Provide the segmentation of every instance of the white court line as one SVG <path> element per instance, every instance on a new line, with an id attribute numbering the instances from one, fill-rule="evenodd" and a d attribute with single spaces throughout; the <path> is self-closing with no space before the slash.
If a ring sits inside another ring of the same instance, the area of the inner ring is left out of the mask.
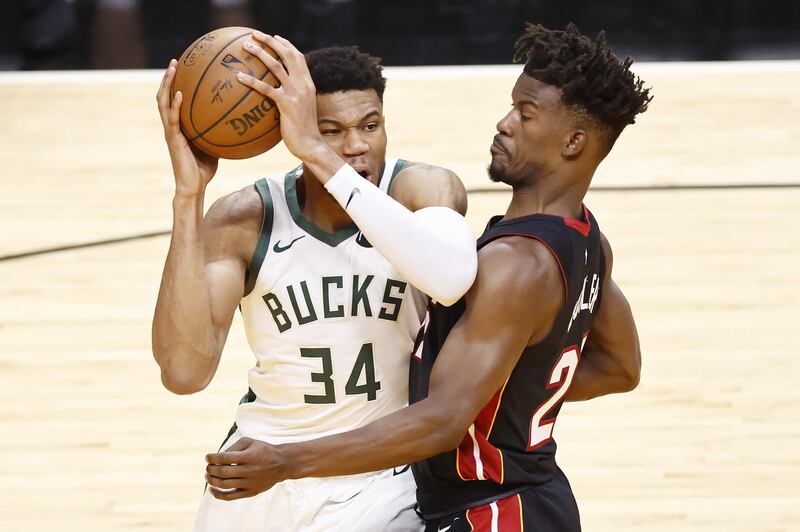
<path id="1" fill-rule="evenodd" d="M 0 72 L 0 85 L 23 84 L 46 84 L 50 83 L 73 84 L 110 84 L 140 82 L 158 82 L 163 74 L 163 70 L 153 69 L 151 70 L 96 70 L 74 71 L 14 71 Z M 683 62 L 642 62 L 634 63 L 633 70 L 641 74 L 714 74 L 737 73 L 800 73 L 800 60 L 777 60 L 773 61 Z M 491 77 L 516 77 L 521 71 L 522 65 L 456 65 L 444 66 L 384 67 L 387 79 L 465 79 Z"/>

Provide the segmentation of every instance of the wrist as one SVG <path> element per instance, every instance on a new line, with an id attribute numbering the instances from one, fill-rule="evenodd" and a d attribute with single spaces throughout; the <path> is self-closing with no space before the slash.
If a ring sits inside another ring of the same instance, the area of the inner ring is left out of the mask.
<path id="1" fill-rule="evenodd" d="M 303 475 L 298 464 L 299 457 L 295 451 L 299 444 L 281 444 L 273 446 L 278 457 L 277 476 L 279 478 L 278 482 L 285 480 L 289 480 L 303 478 L 308 475 Z"/>
<path id="2" fill-rule="evenodd" d="M 182 210 L 188 208 L 196 208 L 198 205 L 202 207 L 204 199 L 204 190 L 198 191 L 176 190 L 172 202 L 174 210 Z"/>
<path id="3" fill-rule="evenodd" d="M 308 149 L 301 158 L 305 167 L 312 172 L 315 177 L 324 185 L 345 163 L 324 141 L 320 140 Z"/>

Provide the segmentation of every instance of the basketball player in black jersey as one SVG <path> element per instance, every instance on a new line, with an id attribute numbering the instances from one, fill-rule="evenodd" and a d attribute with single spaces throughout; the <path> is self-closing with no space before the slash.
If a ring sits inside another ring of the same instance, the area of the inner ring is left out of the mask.
<path id="1" fill-rule="evenodd" d="M 530 24 L 517 43 L 515 59 L 526 64 L 512 91 L 512 108 L 497 125 L 498 132 L 491 147 L 490 177 L 513 187 L 513 197 L 505 215 L 493 217 L 480 240 L 478 277 L 466 297 L 451 307 L 432 305 L 424 339 L 413 354 L 411 368 L 411 406 L 352 432 L 296 444 L 270 446 L 259 442 L 242 452 L 209 454 L 208 483 L 231 490 L 229 499 L 251 496 L 286 478 L 352 474 L 412 463 L 418 487 L 419 509 L 426 519 L 427 530 L 572 531 L 581 529 L 577 507 L 566 477 L 556 464 L 553 430 L 562 402 L 631 390 L 638 384 L 640 365 L 639 342 L 630 306 L 611 276 L 612 250 L 591 213 L 582 202 L 598 164 L 605 158 L 624 127 L 646 108 L 652 96 L 629 70 L 631 59 L 619 60 L 609 49 L 602 33 L 594 41 L 580 34 L 572 24 L 560 32 Z"/>

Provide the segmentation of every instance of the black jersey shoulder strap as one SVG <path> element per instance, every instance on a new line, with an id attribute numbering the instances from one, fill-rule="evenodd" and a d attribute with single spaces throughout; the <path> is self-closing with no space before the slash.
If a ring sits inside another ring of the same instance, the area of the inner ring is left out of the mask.
<path id="1" fill-rule="evenodd" d="M 596 224 L 593 217 L 584 205 L 582 219 L 567 218 L 559 216 L 543 214 L 535 214 L 504 220 L 500 216 L 496 216 L 491 219 L 484 233 L 478 240 L 477 245 L 479 249 L 497 239 L 512 236 L 520 236 L 534 239 L 546 246 L 556 260 L 560 268 L 565 288 L 565 294 L 569 295 L 573 266 L 576 262 L 576 253 L 581 247 L 584 251 L 592 229 Z"/>

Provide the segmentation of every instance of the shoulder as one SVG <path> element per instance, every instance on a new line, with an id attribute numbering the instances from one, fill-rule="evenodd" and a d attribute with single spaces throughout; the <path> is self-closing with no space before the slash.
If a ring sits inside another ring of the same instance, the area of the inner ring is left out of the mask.
<path id="1" fill-rule="evenodd" d="M 467 203 L 466 191 L 463 184 L 457 174 L 451 170 L 441 167 L 418 162 L 408 162 L 404 168 L 395 176 L 389 192 L 392 197 L 402 203 L 412 211 L 431 206 L 444 206 L 449 207 L 459 212 L 463 215 L 466 211 Z"/>
<path id="2" fill-rule="evenodd" d="M 261 197 L 255 185 L 251 184 L 237 191 L 225 195 L 215 200 L 206 213 L 206 220 L 215 224 L 228 225 L 246 225 L 256 221 L 260 222 L 263 215 L 263 205 Z"/>
<path id="3" fill-rule="evenodd" d="M 508 236 L 492 241 L 481 249 L 478 254 L 479 269 L 485 265 L 486 274 L 498 277 L 506 285 L 530 294 L 542 294 L 541 289 L 558 294 L 563 294 L 563 282 L 558 262 L 546 245 L 536 239 L 520 236 Z"/>
<path id="4" fill-rule="evenodd" d="M 513 236 L 495 240 L 483 247 L 478 254 L 478 271 L 476 280 L 466 297 L 467 312 L 478 312 L 499 327 L 508 325 L 522 327 L 530 334 L 530 344 L 539 341 L 550 330 L 558 313 L 565 303 L 564 286 L 558 263 L 546 246 L 535 239 Z"/>
<path id="5" fill-rule="evenodd" d="M 264 213 L 264 208 L 261 196 L 255 185 L 251 184 L 239 190 L 223 196 L 216 200 L 208 210 L 204 219 L 206 248 L 208 253 L 229 255 L 234 254 L 248 262 L 255 248 L 262 225 Z"/>
<path id="6" fill-rule="evenodd" d="M 564 291 L 563 280 L 557 260 L 546 246 L 537 240 L 520 236 L 512 236 L 498 239 L 481 248 L 478 254 L 478 272 L 476 284 L 481 283 L 484 289 L 501 296 L 510 306 L 555 308 L 564 303 Z"/>

